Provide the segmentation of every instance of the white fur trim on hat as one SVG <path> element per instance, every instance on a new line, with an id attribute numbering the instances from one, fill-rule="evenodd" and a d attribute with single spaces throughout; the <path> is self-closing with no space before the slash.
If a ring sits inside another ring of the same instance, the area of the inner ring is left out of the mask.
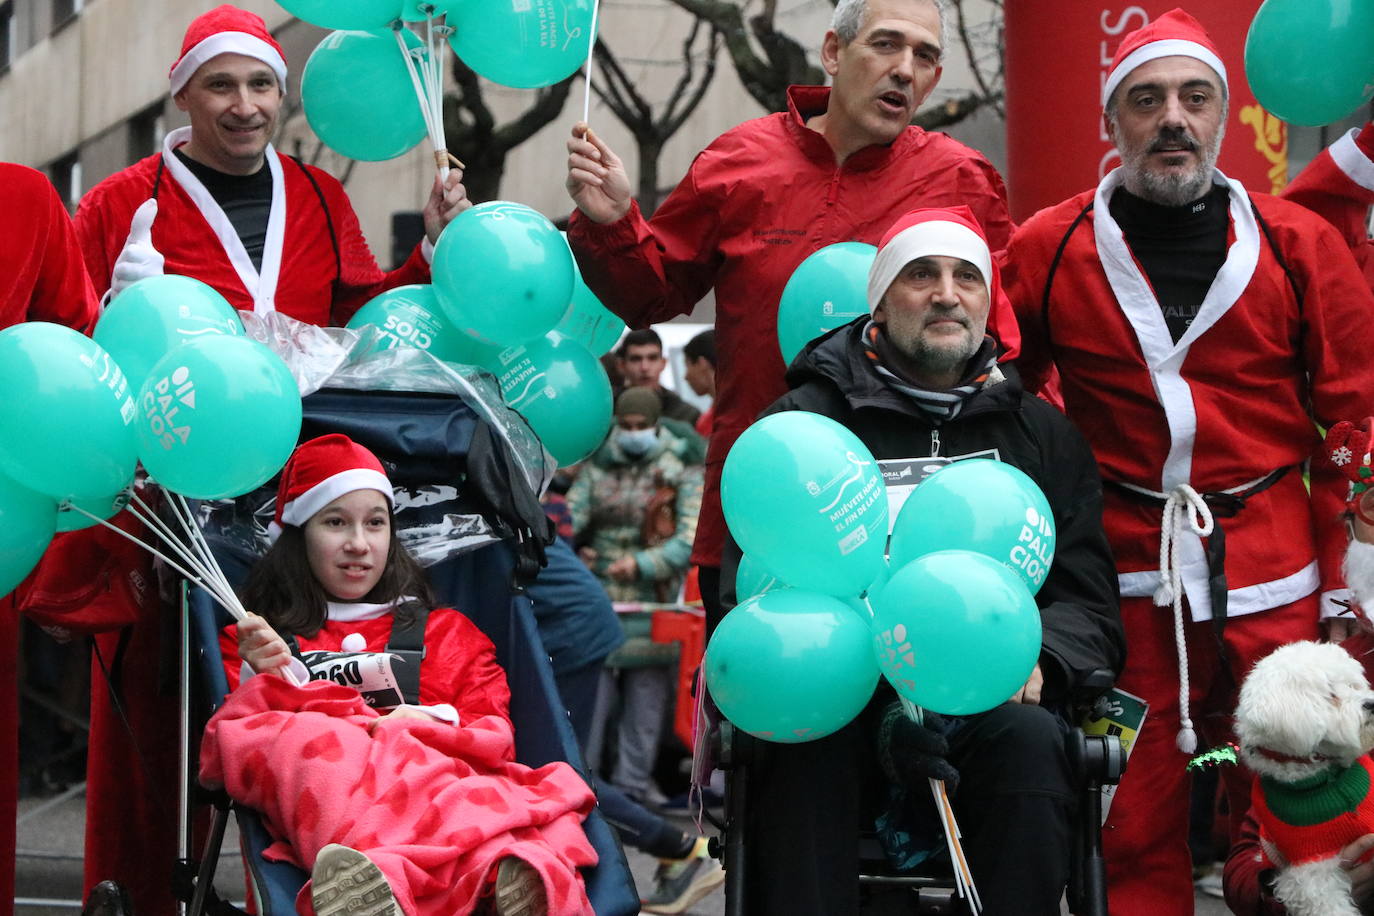
<path id="1" fill-rule="evenodd" d="M 352 468 L 329 477 L 312 487 L 284 507 L 282 511 L 282 523 L 300 527 L 319 511 L 340 497 L 356 490 L 373 489 L 382 493 L 394 508 L 394 495 L 388 478 L 377 470 L 366 468 Z"/>
<path id="2" fill-rule="evenodd" d="M 219 32 L 208 37 L 194 46 L 176 63 L 169 77 L 171 94 L 176 96 L 200 67 L 215 57 L 227 53 L 241 54 L 261 61 L 269 66 L 277 76 L 282 92 L 287 90 L 287 70 L 285 60 L 269 43 L 256 36 L 243 32 Z"/>
<path id="3" fill-rule="evenodd" d="M 1184 39 L 1162 39 L 1145 44 L 1128 55 L 1109 74 L 1103 86 L 1102 103 L 1104 110 L 1114 91 L 1133 70 L 1150 61 L 1168 56 L 1181 56 L 1193 58 L 1210 66 L 1219 75 L 1224 91 L 1227 84 L 1227 74 L 1224 64 L 1214 52 L 1200 43 Z"/>
<path id="4" fill-rule="evenodd" d="M 876 309 L 883 296 L 905 266 L 912 261 L 925 256 L 944 256 L 958 258 L 974 264 L 981 272 L 984 282 L 990 289 L 992 281 L 992 263 L 988 246 L 978 234 L 962 224 L 943 220 L 932 220 L 918 223 L 898 233 L 880 249 L 870 270 L 867 291 L 867 298 L 870 310 Z"/>

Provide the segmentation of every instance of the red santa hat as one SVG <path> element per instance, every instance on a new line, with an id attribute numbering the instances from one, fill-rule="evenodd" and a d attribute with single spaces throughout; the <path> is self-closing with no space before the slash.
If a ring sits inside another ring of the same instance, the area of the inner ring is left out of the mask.
<path id="1" fill-rule="evenodd" d="M 1149 61 L 1168 56 L 1183 56 L 1193 58 L 1210 66 L 1219 76 L 1224 91 L 1227 79 L 1226 70 L 1216 47 L 1200 23 L 1193 17 L 1181 9 L 1175 8 L 1139 29 L 1126 35 L 1118 47 L 1102 90 L 1102 102 L 1104 109 L 1118 85 L 1134 70 Z"/>
<path id="2" fill-rule="evenodd" d="M 307 441 L 298 446 L 282 472 L 277 495 L 275 518 L 268 531 L 274 540 L 285 525 L 301 526 L 319 511 L 338 498 L 356 490 L 371 489 L 381 492 L 394 508 L 394 498 L 391 484 L 380 462 L 371 451 L 341 434 L 330 434 Z"/>
<path id="3" fill-rule="evenodd" d="M 273 70 L 283 91 L 286 89 L 287 69 L 282 48 L 268 31 L 263 19 L 254 13 L 229 5 L 222 5 L 198 17 L 191 22 L 185 35 L 180 56 L 172 66 L 169 75 L 171 95 L 178 93 L 201 66 L 222 53 L 236 53 L 262 61 Z"/>
<path id="4" fill-rule="evenodd" d="M 1002 290 L 999 269 L 992 256 L 982 228 L 968 206 L 961 205 L 949 208 L 925 208 L 911 211 L 898 219 L 882 238 L 868 278 L 867 297 L 870 310 L 876 309 L 883 296 L 904 267 L 913 260 L 928 256 L 947 256 L 967 261 L 978 268 L 987 285 L 991 302 L 986 329 L 1003 348 L 1002 360 L 1014 358 L 1019 349 L 1019 328 L 1010 303 Z"/>

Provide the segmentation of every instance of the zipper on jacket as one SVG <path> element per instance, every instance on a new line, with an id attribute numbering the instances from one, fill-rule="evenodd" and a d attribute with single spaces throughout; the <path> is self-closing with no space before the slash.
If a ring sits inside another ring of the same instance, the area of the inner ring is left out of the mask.
<path id="1" fill-rule="evenodd" d="M 938 457 L 940 453 L 940 439 L 938 426 L 931 429 L 931 448 L 930 457 Z"/>

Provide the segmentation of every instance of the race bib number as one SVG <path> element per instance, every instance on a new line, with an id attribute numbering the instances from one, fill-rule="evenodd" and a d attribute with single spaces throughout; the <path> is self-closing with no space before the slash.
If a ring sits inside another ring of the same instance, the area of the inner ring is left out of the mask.
<path id="1" fill-rule="evenodd" d="M 405 664 L 400 658 L 388 653 L 348 653 L 319 651 L 302 653 L 301 659 L 310 673 L 311 681 L 330 680 L 345 686 L 357 689 L 365 702 L 374 709 L 389 709 L 402 705 L 405 701 L 393 670 L 393 664 Z"/>

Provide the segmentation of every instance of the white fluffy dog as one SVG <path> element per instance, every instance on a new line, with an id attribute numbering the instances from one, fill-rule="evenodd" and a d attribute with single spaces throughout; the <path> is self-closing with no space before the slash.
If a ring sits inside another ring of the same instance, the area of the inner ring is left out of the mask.
<path id="1" fill-rule="evenodd" d="M 1274 891 L 1292 916 L 1360 916 L 1351 898 L 1349 874 L 1339 866 L 1339 852 L 1346 844 L 1374 830 L 1374 792 L 1370 791 L 1374 766 L 1368 753 L 1374 746 L 1374 697 L 1360 663 L 1337 645 L 1300 641 L 1280 648 L 1256 664 L 1241 689 L 1235 724 L 1242 758 L 1258 775 L 1252 799 L 1266 853 L 1279 870 Z"/>

